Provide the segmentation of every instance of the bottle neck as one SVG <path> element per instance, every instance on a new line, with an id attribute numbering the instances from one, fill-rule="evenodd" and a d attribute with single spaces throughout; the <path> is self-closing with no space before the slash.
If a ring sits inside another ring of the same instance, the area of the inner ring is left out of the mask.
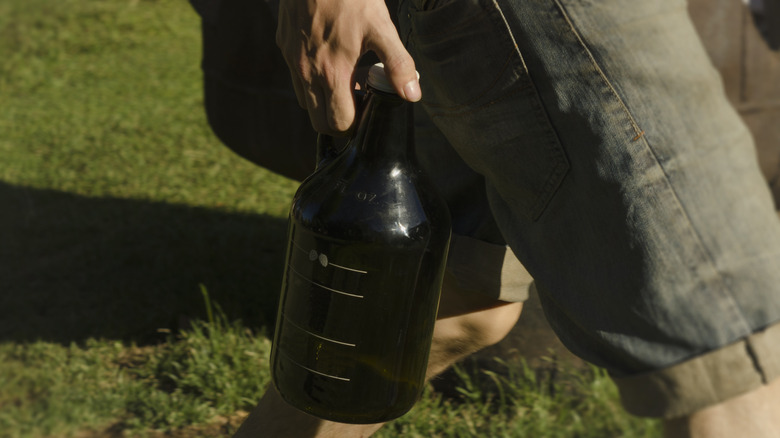
<path id="1" fill-rule="evenodd" d="M 386 93 L 369 88 L 353 143 L 361 154 L 384 160 L 394 160 L 412 158 L 414 153 L 413 132 L 413 114 L 411 104 L 395 94 Z"/>

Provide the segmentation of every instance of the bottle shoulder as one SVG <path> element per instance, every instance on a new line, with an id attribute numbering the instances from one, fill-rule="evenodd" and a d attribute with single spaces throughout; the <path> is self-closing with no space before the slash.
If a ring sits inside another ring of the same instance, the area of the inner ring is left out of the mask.
<path id="1" fill-rule="evenodd" d="M 399 234 L 413 240 L 426 238 L 430 233 L 440 233 L 444 229 L 449 230 L 450 224 L 449 212 L 443 200 L 436 196 L 432 186 L 417 168 L 370 167 L 354 166 L 342 173 L 337 167 L 329 172 L 325 169 L 302 185 L 295 197 L 291 211 L 291 219 L 309 228 L 326 229 L 337 229 L 364 237 L 369 234 Z"/>

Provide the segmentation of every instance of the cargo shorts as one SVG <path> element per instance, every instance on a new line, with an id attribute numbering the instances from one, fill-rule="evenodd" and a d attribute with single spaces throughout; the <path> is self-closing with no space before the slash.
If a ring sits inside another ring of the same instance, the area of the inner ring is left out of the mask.
<path id="1" fill-rule="evenodd" d="M 416 61 L 424 96 L 415 113 L 418 158 L 446 198 L 453 217 L 454 239 L 447 273 L 474 290 L 505 301 L 524 301 L 530 287 L 538 291 L 547 319 L 563 343 L 577 355 L 608 370 L 618 386 L 625 409 L 637 415 L 673 418 L 685 415 L 780 378 L 780 226 L 767 185 L 760 174 L 750 133 L 727 101 L 723 88 L 690 22 L 684 0 L 637 2 L 625 0 L 403 0 L 388 3 L 397 20 L 399 35 Z M 273 3 L 193 1 L 203 16 L 206 110 L 215 133 L 237 153 L 288 176 L 304 175 L 314 166 L 314 134 L 293 93 L 284 63 L 274 46 Z"/>

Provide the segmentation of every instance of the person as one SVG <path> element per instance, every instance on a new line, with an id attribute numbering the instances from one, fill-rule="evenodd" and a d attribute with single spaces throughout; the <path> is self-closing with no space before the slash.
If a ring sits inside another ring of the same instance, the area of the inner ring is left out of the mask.
<path id="1" fill-rule="evenodd" d="M 354 74 L 366 51 L 374 52 L 383 63 L 399 95 L 418 104 L 415 119 L 419 158 L 449 202 L 455 236 L 450 254 L 428 372 L 430 378 L 464 356 L 501 339 L 515 323 L 529 288 L 537 290 L 548 320 L 566 346 L 581 357 L 608 370 L 618 386 L 625 409 L 634 414 L 664 418 L 666 435 L 780 437 L 780 223 L 757 165 L 751 136 L 731 106 L 692 26 L 683 1 L 630 2 L 626 0 L 360 0 L 281 0 L 277 13 L 263 1 L 193 1 L 203 17 L 206 109 L 212 126 L 222 141 L 242 156 L 293 178 L 304 178 L 313 167 L 314 131 L 339 135 L 354 124 Z M 235 435 L 274 437 L 367 437 L 382 425 L 349 425 L 318 420 L 287 405 L 271 387 Z M 283 56 L 267 46 L 274 36 Z M 290 101 L 307 111 L 290 110 Z"/>

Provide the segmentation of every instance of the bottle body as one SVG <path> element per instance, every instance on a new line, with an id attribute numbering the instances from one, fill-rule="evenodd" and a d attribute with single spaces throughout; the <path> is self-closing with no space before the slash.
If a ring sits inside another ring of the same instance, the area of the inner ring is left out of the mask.
<path id="1" fill-rule="evenodd" d="M 436 194 L 431 184 L 415 164 L 406 144 L 412 140 L 408 120 L 388 120 L 380 104 L 376 113 L 369 102 L 356 136 L 343 152 L 304 182 L 295 196 L 290 214 L 287 257 L 272 355 L 273 383 L 287 402 L 311 414 L 334 421 L 354 423 L 376 423 L 396 418 L 410 409 L 422 391 L 450 236 L 450 220 L 446 205 Z"/>

